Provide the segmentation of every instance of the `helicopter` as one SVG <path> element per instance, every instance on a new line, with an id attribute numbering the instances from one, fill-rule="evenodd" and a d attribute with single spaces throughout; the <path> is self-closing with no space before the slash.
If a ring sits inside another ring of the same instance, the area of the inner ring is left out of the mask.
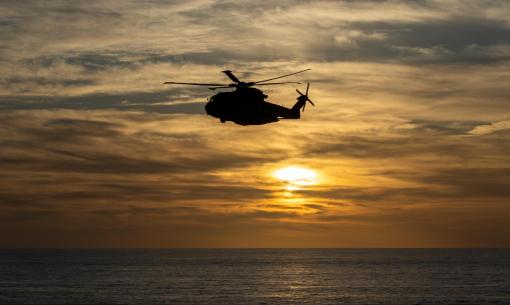
<path id="1" fill-rule="evenodd" d="M 239 125 L 260 125 L 277 122 L 281 119 L 300 119 L 300 111 L 304 111 L 307 101 L 313 106 L 315 105 L 308 97 L 308 93 L 310 84 L 308 83 L 304 94 L 296 88 L 296 90 L 299 95 L 296 102 L 293 107 L 289 108 L 271 103 L 265 100 L 268 96 L 261 90 L 252 86 L 258 86 L 288 84 L 302 84 L 299 82 L 269 82 L 271 81 L 311 70 L 312 69 L 306 69 L 300 71 L 259 81 L 251 82 L 245 82 L 241 81 L 229 70 L 222 71 L 233 83 L 228 84 L 208 83 L 172 82 L 164 82 L 164 84 L 187 85 L 206 86 L 213 90 L 233 88 L 234 91 L 220 92 L 210 97 L 205 106 L 206 113 L 211 116 L 219 118 L 221 123 L 231 121 Z"/>

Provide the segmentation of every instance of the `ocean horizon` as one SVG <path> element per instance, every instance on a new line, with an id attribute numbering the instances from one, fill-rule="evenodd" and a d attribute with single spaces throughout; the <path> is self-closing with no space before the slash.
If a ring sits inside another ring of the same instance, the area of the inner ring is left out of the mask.
<path id="1" fill-rule="evenodd" d="M 510 249 L 464 248 L 436 248 L 430 249 L 412 248 L 219 248 L 109 249 L 0 249 L 0 304 L 249 304 L 510 304 Z"/>

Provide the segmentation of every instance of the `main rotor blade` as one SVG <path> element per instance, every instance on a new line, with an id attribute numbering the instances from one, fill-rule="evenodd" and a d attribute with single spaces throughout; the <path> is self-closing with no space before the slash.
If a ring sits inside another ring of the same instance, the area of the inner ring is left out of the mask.
<path id="1" fill-rule="evenodd" d="M 268 79 L 255 82 L 254 83 L 256 84 L 264 82 L 273 80 L 286 77 L 300 73 L 311 70 L 309 67 L 308 69 L 307 69 L 300 71 L 296 72 L 281 76 L 273 78 Z"/>
<path id="2" fill-rule="evenodd" d="M 211 90 L 222 89 L 234 88 L 231 86 L 220 86 L 218 87 L 212 87 L 208 88 Z"/>
<path id="3" fill-rule="evenodd" d="M 172 84 L 189 85 L 207 86 L 227 86 L 226 84 L 204 83 L 197 83 L 179 82 L 165 82 L 162 84 Z"/>
<path id="4" fill-rule="evenodd" d="M 233 71 L 227 70 L 221 72 L 225 73 L 232 81 L 234 81 L 236 83 L 240 83 L 241 81 L 231 72 Z"/>
<path id="5" fill-rule="evenodd" d="M 274 82 L 272 83 L 265 83 L 261 84 L 255 83 L 256 86 L 271 85 L 288 84 L 302 84 L 299 82 Z"/>

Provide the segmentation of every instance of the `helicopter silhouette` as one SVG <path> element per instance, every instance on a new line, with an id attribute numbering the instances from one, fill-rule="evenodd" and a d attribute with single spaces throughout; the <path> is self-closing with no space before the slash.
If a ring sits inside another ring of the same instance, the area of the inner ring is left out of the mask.
<path id="1" fill-rule="evenodd" d="M 300 111 L 304 111 L 307 101 L 313 106 L 315 105 L 308 97 L 308 92 L 310 84 L 308 83 L 304 94 L 297 89 L 296 90 L 299 95 L 297 101 L 293 107 L 289 108 L 271 103 L 264 100 L 268 97 L 262 90 L 252 87 L 257 86 L 288 84 L 302 84 L 299 82 L 268 82 L 270 81 L 286 77 L 311 70 L 310 68 L 300 71 L 281 76 L 254 82 L 245 82 L 241 81 L 229 70 L 222 71 L 234 82 L 229 84 L 205 83 L 175 82 L 165 82 L 164 84 L 207 86 L 212 90 L 234 88 L 234 91 L 220 92 L 210 97 L 205 106 L 206 113 L 211 116 L 219 118 L 222 123 L 230 121 L 243 126 L 250 125 L 259 125 L 277 122 L 281 119 L 300 119 Z"/>

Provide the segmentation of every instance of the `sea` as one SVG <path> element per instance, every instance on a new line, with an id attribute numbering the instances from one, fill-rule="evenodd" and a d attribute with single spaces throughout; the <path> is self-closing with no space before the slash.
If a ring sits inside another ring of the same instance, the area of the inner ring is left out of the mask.
<path id="1" fill-rule="evenodd" d="M 55 305 L 62 304 L 138 304 L 142 305 L 173 304 L 403 304 L 510 304 L 510 249 L 149 249 L 109 249 L 77 250 L 0 250 L 0 304 L 16 305 L 47 304 Z"/>

